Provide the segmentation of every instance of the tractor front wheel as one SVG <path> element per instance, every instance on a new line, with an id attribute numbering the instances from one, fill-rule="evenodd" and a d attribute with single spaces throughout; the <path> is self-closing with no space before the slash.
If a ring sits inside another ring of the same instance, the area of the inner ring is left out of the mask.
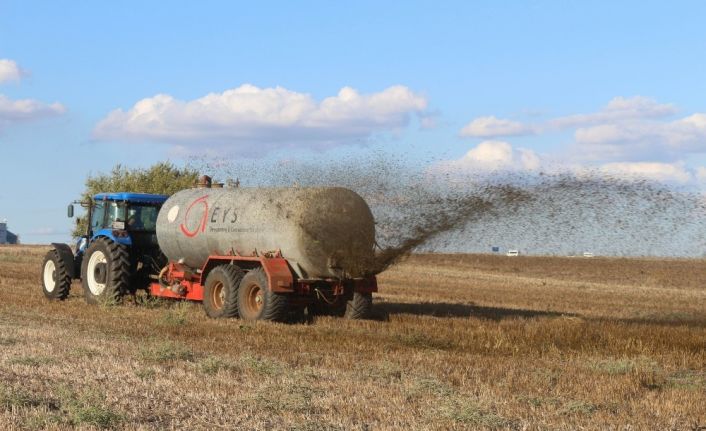
<path id="1" fill-rule="evenodd" d="M 43 262 L 42 271 L 42 276 L 43 292 L 46 298 L 53 300 L 63 300 L 67 298 L 71 287 L 71 277 L 64 263 L 56 249 L 52 249 L 47 253 Z"/>
<path id="2" fill-rule="evenodd" d="M 129 254 L 126 247 L 107 238 L 99 238 L 88 247 L 82 261 L 81 272 L 82 284 L 86 302 L 90 304 L 112 304 L 120 302 L 124 294 L 128 292 L 131 272 L 130 267 Z"/>
<path id="3" fill-rule="evenodd" d="M 283 322 L 287 320 L 289 313 L 289 296 L 286 294 L 275 293 L 270 290 L 265 272 L 262 268 L 258 268 L 249 271 L 243 278 L 238 289 L 238 310 L 241 318 L 248 321 L 263 320 Z"/>

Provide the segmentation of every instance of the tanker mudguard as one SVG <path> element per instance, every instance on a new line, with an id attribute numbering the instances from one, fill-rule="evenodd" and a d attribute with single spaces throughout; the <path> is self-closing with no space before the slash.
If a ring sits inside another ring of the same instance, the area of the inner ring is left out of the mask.
<path id="1" fill-rule="evenodd" d="M 80 263 L 77 265 L 75 265 L 75 258 L 73 253 L 71 249 L 67 244 L 59 243 L 51 243 L 52 247 L 56 250 L 59 256 L 62 260 L 69 273 L 73 279 L 78 278 L 77 269 L 80 269 Z"/>
<path id="2" fill-rule="evenodd" d="M 378 292 L 377 278 L 374 276 L 362 279 L 357 279 L 353 280 L 354 288 L 355 292 L 365 293 L 369 293 Z"/>
<path id="3" fill-rule="evenodd" d="M 292 272 L 290 271 L 289 266 L 286 260 L 281 258 L 262 259 L 262 266 L 266 273 L 270 290 L 274 292 L 290 292 L 294 289 Z"/>

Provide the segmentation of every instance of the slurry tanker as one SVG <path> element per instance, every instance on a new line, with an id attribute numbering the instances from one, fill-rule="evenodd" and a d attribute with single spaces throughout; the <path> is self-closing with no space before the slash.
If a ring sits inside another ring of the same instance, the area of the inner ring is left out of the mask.
<path id="1" fill-rule="evenodd" d="M 203 176 L 199 187 L 180 191 L 170 197 L 135 193 L 102 193 L 81 204 L 87 208 L 88 224 L 86 233 L 78 241 L 74 251 L 67 244 L 54 244 L 44 259 L 41 276 L 45 297 L 62 301 L 68 296 L 72 279 L 80 279 L 87 303 L 119 302 L 124 295 L 133 294 L 142 289 L 157 297 L 202 301 L 206 314 L 211 318 L 239 317 L 245 320 L 286 321 L 301 313 L 337 315 L 355 319 L 368 317 L 372 306 L 372 293 L 378 291 L 375 275 L 370 273 L 374 260 L 375 229 L 373 216 L 366 202 L 355 192 L 341 187 L 223 188 Z M 69 217 L 73 216 L 73 205 L 69 205 Z"/>

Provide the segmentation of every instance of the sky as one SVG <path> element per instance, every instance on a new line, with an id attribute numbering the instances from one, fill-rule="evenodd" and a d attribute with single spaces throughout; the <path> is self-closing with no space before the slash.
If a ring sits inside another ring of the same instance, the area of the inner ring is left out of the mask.
<path id="1" fill-rule="evenodd" d="M 68 240 L 72 222 L 66 218 L 66 205 L 81 194 L 87 176 L 108 171 L 116 164 L 141 168 L 166 159 L 180 165 L 201 157 L 222 160 L 274 160 L 362 154 L 376 150 L 404 155 L 423 168 L 457 171 L 505 170 L 522 172 L 591 170 L 609 175 L 646 178 L 701 190 L 706 182 L 706 35 L 705 2 L 430 1 L 284 2 L 177 2 L 168 6 L 158 2 L 41 2 L 0 0 L 0 216 L 25 244 Z"/>

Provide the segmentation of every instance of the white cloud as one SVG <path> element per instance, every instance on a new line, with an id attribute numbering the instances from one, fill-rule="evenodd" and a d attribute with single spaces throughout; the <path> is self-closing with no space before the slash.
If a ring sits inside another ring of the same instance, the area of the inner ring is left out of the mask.
<path id="1" fill-rule="evenodd" d="M 527 135 L 535 133 L 533 126 L 528 125 L 505 119 L 500 119 L 494 116 L 486 116 L 474 119 L 463 128 L 460 133 L 460 136 L 486 138 L 491 137 Z"/>
<path id="2" fill-rule="evenodd" d="M 572 161 L 615 162 L 641 162 L 645 160 L 656 160 L 664 162 L 672 162 L 683 159 L 690 153 L 706 153 L 706 113 L 695 113 L 682 118 L 673 119 L 678 109 L 672 104 L 664 104 L 643 96 L 615 97 L 605 106 L 596 112 L 559 117 L 536 123 L 528 124 L 497 118 L 492 116 L 476 118 L 460 131 L 463 136 L 480 137 L 515 136 L 532 134 L 541 135 L 570 130 L 574 131 L 574 141 L 569 147 L 571 151 L 569 157 Z"/>
<path id="3" fill-rule="evenodd" d="M 513 149 L 509 143 L 501 141 L 484 141 L 467 152 L 461 160 L 463 162 L 480 164 L 494 168 L 508 166 L 513 162 Z"/>
<path id="4" fill-rule="evenodd" d="M 11 81 L 19 81 L 23 74 L 22 70 L 19 67 L 16 62 L 8 59 L 0 59 L 0 83 Z"/>
<path id="5" fill-rule="evenodd" d="M 677 110 L 674 105 L 660 103 L 650 98 L 638 96 L 629 98 L 616 97 L 597 112 L 559 117 L 529 124 L 500 119 L 492 116 L 476 118 L 462 130 L 461 135 L 474 137 L 515 136 L 530 134 L 540 135 L 573 130 L 575 140 L 568 145 L 569 153 L 541 156 L 530 150 L 514 149 L 510 143 L 496 140 L 486 141 L 471 149 L 460 159 L 439 163 L 435 167 L 448 172 L 511 171 L 522 175 L 542 172 L 549 174 L 571 174 L 583 177 L 600 177 L 640 181 L 645 180 L 673 184 L 703 187 L 706 182 L 706 167 L 689 166 L 685 161 L 694 153 L 706 153 L 706 113 L 696 113 L 676 118 Z"/>
<path id="6" fill-rule="evenodd" d="M 491 140 L 482 142 L 468 151 L 464 156 L 459 159 L 439 163 L 432 168 L 436 171 L 454 173 L 481 173 L 503 171 L 535 171 L 539 169 L 541 165 L 541 161 L 538 155 L 533 151 L 526 149 L 514 149 L 509 143 L 502 141 L 495 141 Z"/>
<path id="7" fill-rule="evenodd" d="M 519 154 L 520 166 L 527 170 L 535 171 L 539 170 L 543 163 L 539 156 L 532 150 L 520 148 L 521 149 L 516 150 Z"/>
<path id="8" fill-rule="evenodd" d="M 536 175 L 541 172 L 547 174 L 571 174 L 581 177 L 599 177 L 633 181 L 644 180 L 684 185 L 706 182 L 706 167 L 690 168 L 682 161 L 671 163 L 642 161 L 638 162 L 614 162 L 599 164 L 581 164 L 565 162 L 561 163 L 546 157 L 541 157 L 531 149 L 515 148 L 505 141 L 485 141 L 470 149 L 462 158 L 437 163 L 429 169 L 433 173 L 468 175 L 503 173 L 511 173 L 523 175 Z"/>
<path id="9" fill-rule="evenodd" d="M 619 97 L 613 98 L 606 106 L 599 111 L 594 113 L 565 116 L 550 120 L 543 128 L 546 130 L 562 129 L 587 126 L 594 124 L 608 124 L 625 121 L 663 118 L 670 116 L 677 112 L 676 108 L 671 104 L 660 104 L 650 98 L 639 96 L 629 98 Z"/>
<path id="10" fill-rule="evenodd" d="M 623 121 L 586 127 L 577 129 L 575 133 L 575 149 L 580 156 L 589 159 L 612 159 L 633 161 L 647 157 L 676 160 L 689 153 L 706 153 L 706 114 L 697 113 L 686 117 L 672 121 L 637 120 L 633 121 Z"/>
<path id="11" fill-rule="evenodd" d="M 161 141 L 171 143 L 188 151 L 211 146 L 246 155 L 258 154 L 268 149 L 296 145 L 318 148 L 365 141 L 375 134 L 399 130 L 408 125 L 412 114 L 422 115 L 427 105 L 426 99 L 403 86 L 394 86 L 374 94 L 362 94 L 349 87 L 342 88 L 336 95 L 317 102 L 308 94 L 291 91 L 281 87 L 261 88 L 247 84 L 221 93 L 212 93 L 193 101 L 181 101 L 169 95 L 161 94 L 138 101 L 129 111 L 115 110 L 99 122 L 94 131 L 94 138 L 102 140 L 143 141 Z"/>
<path id="12" fill-rule="evenodd" d="M 593 113 L 572 115 L 560 117 L 534 124 L 523 123 L 506 119 L 501 119 L 494 116 L 485 116 L 474 119 L 463 128 L 460 133 L 463 136 L 485 138 L 508 136 L 524 136 L 534 134 L 539 134 L 589 126 L 597 124 L 612 124 L 621 122 L 663 118 L 675 114 L 677 111 L 673 104 L 660 104 L 650 98 L 639 96 L 629 98 L 619 97 L 613 98 L 607 105 L 597 112 Z"/>
<path id="13" fill-rule="evenodd" d="M 58 103 L 49 104 L 31 99 L 25 99 L 13 100 L 0 93 L 0 130 L 7 126 L 18 122 L 27 121 L 63 114 L 66 110 L 64 106 Z M 4 59 L 0 59 L 0 83 L 11 81 L 19 81 L 26 73 L 19 67 L 15 61 Z"/>
<path id="14" fill-rule="evenodd" d="M 630 180 L 632 179 L 639 180 L 643 179 L 664 182 L 669 182 L 685 184 L 693 180 L 695 178 L 682 162 L 671 163 L 651 162 L 619 162 L 605 164 L 600 167 L 601 173 L 611 177 Z"/>
<path id="15" fill-rule="evenodd" d="M 31 99 L 12 100 L 0 94 L 0 129 L 4 126 L 18 122 L 25 121 L 54 116 L 64 113 L 66 110 L 64 106 L 58 103 L 48 104 Z"/>

